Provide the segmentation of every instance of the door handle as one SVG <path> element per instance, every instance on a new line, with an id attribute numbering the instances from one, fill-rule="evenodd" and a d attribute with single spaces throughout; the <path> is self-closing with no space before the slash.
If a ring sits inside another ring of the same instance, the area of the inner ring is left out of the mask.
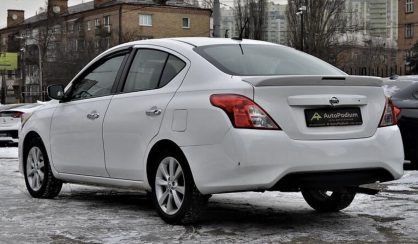
<path id="1" fill-rule="evenodd" d="M 160 109 L 155 106 L 153 107 L 145 112 L 147 116 L 157 116 L 161 114 L 162 113 L 162 109 Z"/>
<path id="2" fill-rule="evenodd" d="M 94 120 L 100 117 L 100 116 L 97 112 L 93 112 L 89 114 L 87 114 L 87 118 L 91 120 Z"/>

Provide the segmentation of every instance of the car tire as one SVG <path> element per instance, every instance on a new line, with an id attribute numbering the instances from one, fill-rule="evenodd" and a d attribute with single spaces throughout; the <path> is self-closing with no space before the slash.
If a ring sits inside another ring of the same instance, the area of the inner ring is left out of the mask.
<path id="1" fill-rule="evenodd" d="M 40 138 L 34 138 L 29 142 L 28 147 L 24 155 L 23 170 L 25 181 L 26 186 L 28 191 L 32 197 L 37 198 L 53 198 L 57 196 L 61 190 L 63 182 L 55 178 L 52 172 L 50 165 L 49 159 L 44 146 Z"/>
<path id="2" fill-rule="evenodd" d="M 330 192 L 323 190 L 307 189 L 302 190 L 302 194 L 305 200 L 311 207 L 317 211 L 322 212 L 336 212 L 346 208 L 351 204 L 355 197 L 356 193 L 348 191 L 338 191 Z"/>
<path id="3" fill-rule="evenodd" d="M 154 207 L 161 218 L 166 222 L 172 224 L 191 224 L 197 221 L 208 200 L 207 195 L 202 195 L 196 187 L 189 167 L 186 159 L 180 152 L 164 152 L 154 159 L 154 170 L 150 173 L 152 174 L 151 181 L 152 191 L 151 195 Z"/>

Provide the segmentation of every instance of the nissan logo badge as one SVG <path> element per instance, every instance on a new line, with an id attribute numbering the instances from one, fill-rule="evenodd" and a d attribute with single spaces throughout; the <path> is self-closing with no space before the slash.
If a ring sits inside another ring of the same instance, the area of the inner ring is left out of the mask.
<path id="1" fill-rule="evenodd" d="M 336 97 L 332 97 L 329 101 L 331 105 L 331 106 L 335 106 L 335 105 L 339 104 L 339 99 Z"/>

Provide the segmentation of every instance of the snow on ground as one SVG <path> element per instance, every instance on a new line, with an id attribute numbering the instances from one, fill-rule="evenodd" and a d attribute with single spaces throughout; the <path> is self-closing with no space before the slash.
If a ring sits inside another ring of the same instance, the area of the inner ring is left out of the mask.
<path id="1" fill-rule="evenodd" d="M 190 226 L 173 226 L 164 223 L 155 212 L 150 202 L 144 194 L 131 191 L 66 184 L 58 197 L 54 199 L 32 199 L 26 191 L 23 179 L 18 171 L 17 150 L 13 148 L 0 148 L 0 243 L 154 243 L 179 242 L 228 243 L 234 242 L 249 243 L 367 243 L 418 243 L 418 171 L 407 171 L 402 179 L 393 182 L 382 184 L 384 190 L 376 196 L 358 195 L 350 207 L 338 213 L 316 213 L 304 201 L 300 193 L 291 193 L 269 192 L 261 193 L 251 192 L 214 195 L 210 200 L 207 210 L 198 224 Z"/>

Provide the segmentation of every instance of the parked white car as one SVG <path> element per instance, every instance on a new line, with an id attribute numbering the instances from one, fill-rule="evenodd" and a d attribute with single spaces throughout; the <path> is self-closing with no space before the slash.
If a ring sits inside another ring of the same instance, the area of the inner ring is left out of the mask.
<path id="1" fill-rule="evenodd" d="M 30 113 L 37 109 L 41 104 L 34 103 L 34 104 L 11 105 L 10 108 L 0 111 L 0 143 L 16 144 L 19 140 L 18 139 L 19 131 L 21 124 L 22 116 L 27 113 Z M 9 105 L 4 105 L 7 106 Z"/>
<path id="2" fill-rule="evenodd" d="M 301 191 L 308 204 L 318 211 L 337 211 L 348 207 L 358 192 L 362 192 L 361 184 L 395 180 L 403 175 L 403 153 L 402 142 L 392 104 L 384 96 L 381 78 L 349 76 L 336 68 L 316 58 L 288 47 L 259 41 L 212 38 L 173 38 L 132 42 L 112 48 L 91 61 L 71 82 L 65 89 L 61 85 L 49 86 L 48 95 L 57 100 L 46 105 L 32 114 L 23 126 L 19 143 L 20 165 L 29 193 L 36 198 L 51 198 L 58 195 L 63 183 L 79 183 L 149 190 L 158 214 L 168 223 L 189 223 L 195 221 L 211 194 L 244 191 Z"/>

